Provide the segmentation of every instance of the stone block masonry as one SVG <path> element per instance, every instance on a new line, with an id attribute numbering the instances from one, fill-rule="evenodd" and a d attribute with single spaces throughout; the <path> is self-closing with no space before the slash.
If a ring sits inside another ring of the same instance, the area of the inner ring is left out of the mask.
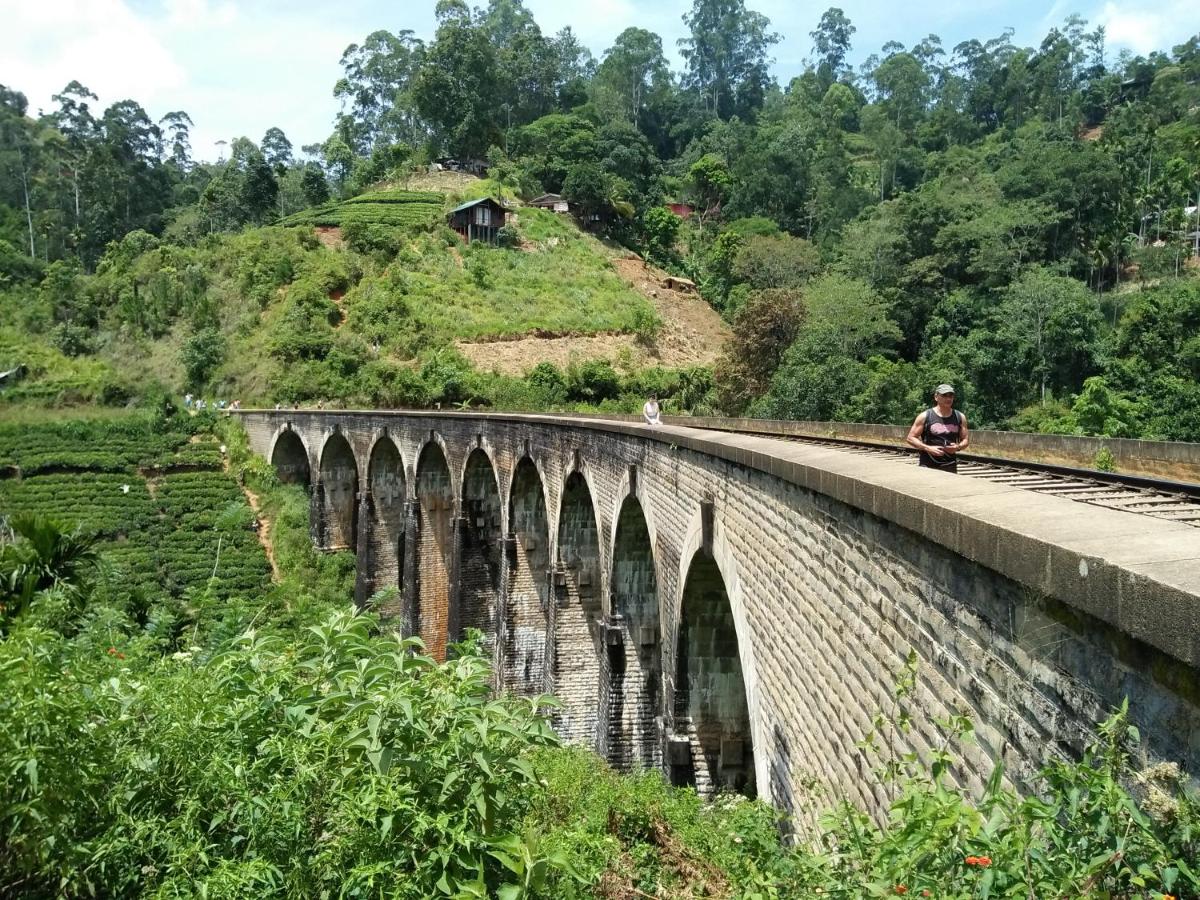
<path id="1" fill-rule="evenodd" d="M 329 496 L 322 460 L 336 437 L 351 447 L 357 482 L 372 494 L 372 530 L 377 530 L 379 477 L 370 464 L 380 440 L 393 441 L 414 524 L 402 607 L 417 613 L 411 627 L 444 643 L 479 622 L 494 642 L 498 688 L 528 695 L 553 687 L 567 702 L 559 723 L 568 738 L 589 743 L 621 767 L 653 766 L 708 793 L 720 785 L 761 795 L 809 821 L 817 811 L 806 785 L 814 779 L 876 811 L 886 800 L 868 773 L 875 763 L 857 747 L 877 711 L 895 712 L 892 687 L 911 649 L 919 660 L 915 688 L 907 703 L 916 726 L 889 749 L 926 756 L 941 743 L 932 720 L 958 712 L 973 716 L 979 739 L 952 774 L 961 784 L 978 790 L 999 761 L 1019 786 L 1053 755 L 1077 753 L 1097 722 L 1127 696 L 1149 759 L 1170 759 L 1200 773 L 1200 530 L 1131 513 L 1089 508 L 1085 517 L 1073 502 L 830 448 L 741 435 L 575 418 L 487 414 L 287 411 L 242 414 L 254 448 L 298 480 L 308 468 L 314 498 Z M 341 509 L 322 498 L 313 514 L 328 516 Z M 496 495 L 486 487 L 484 456 L 495 475 Z M 359 555 L 363 566 L 380 566 L 378 551 Z M 335 531 L 326 524 L 313 531 L 329 545 Z"/>

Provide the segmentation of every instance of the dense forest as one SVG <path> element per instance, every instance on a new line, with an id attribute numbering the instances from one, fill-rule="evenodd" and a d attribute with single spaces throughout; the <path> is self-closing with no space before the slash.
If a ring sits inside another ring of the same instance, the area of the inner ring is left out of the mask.
<path id="1" fill-rule="evenodd" d="M 7 295 L 5 321 L 79 359 L 99 351 L 102 333 L 154 336 L 179 321 L 193 338 L 208 333 L 213 298 L 201 261 L 170 275 L 189 302 L 155 296 L 148 268 L 170 269 L 180 256 L 162 248 L 218 248 L 224 233 L 270 225 L 309 206 L 408 180 L 440 159 L 487 166 L 489 191 L 519 199 L 556 191 L 573 202 L 581 221 L 668 269 L 691 277 L 734 329 L 726 355 L 700 391 L 695 377 L 676 408 L 799 418 L 905 422 L 939 381 L 952 380 L 975 423 L 1034 430 L 1200 440 L 1200 219 L 1200 34 L 1145 58 L 1107 50 L 1104 31 L 1072 15 L 1034 47 L 1015 46 L 1010 31 L 945 47 L 935 34 L 909 48 L 891 41 L 852 69 L 854 24 L 834 7 L 813 24 L 811 60 L 803 74 L 782 86 L 770 74 L 776 35 L 767 18 L 738 0 L 694 0 L 679 49 L 684 69 L 673 72 L 658 34 L 627 28 L 597 60 L 568 29 L 547 36 L 519 0 L 491 0 L 484 9 L 440 0 L 433 40 L 380 30 L 346 49 L 334 93 L 343 106 L 326 141 L 296 149 L 279 128 L 268 128 L 258 143 L 238 136 L 216 164 L 192 159 L 187 112 L 173 111 L 156 123 L 133 99 L 99 110 L 86 86 L 72 81 L 36 119 L 15 88 L 0 88 L 0 274 Z M 337 380 L 315 380 L 296 397 L 337 399 Z M 363 365 L 351 347 L 337 365 Z M 382 263 L 405 265 L 402 246 Z M 692 211 L 682 220 L 666 204 Z"/>

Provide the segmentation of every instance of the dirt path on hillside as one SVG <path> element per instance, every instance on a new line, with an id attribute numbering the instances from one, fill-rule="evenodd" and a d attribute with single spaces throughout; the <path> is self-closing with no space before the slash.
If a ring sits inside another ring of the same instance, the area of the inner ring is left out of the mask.
<path id="1" fill-rule="evenodd" d="M 252 491 L 243 485 L 242 490 L 260 524 L 257 534 L 260 543 L 263 547 L 272 570 L 272 583 L 280 583 L 281 577 L 271 536 L 273 525 L 271 519 L 262 512 L 260 498 Z"/>
<path id="2" fill-rule="evenodd" d="M 275 552 L 271 535 L 273 524 L 270 518 L 263 513 L 260 497 L 238 479 L 239 486 L 247 500 L 259 524 L 256 535 L 265 552 L 272 571 L 272 582 L 278 584 L 281 580 L 280 570 L 276 559 Z M 222 454 L 222 465 L 225 472 L 229 475 L 230 471 L 228 455 Z"/>
<path id="3" fill-rule="evenodd" d="M 614 269 L 631 286 L 652 303 L 663 323 L 663 327 L 653 347 L 642 346 L 634 335 L 610 334 L 458 342 L 456 346 L 476 367 L 486 371 L 495 370 L 507 375 L 522 375 L 544 360 L 562 368 L 573 360 L 603 359 L 614 360 L 625 355 L 633 367 L 655 366 L 682 367 L 714 364 L 729 334 L 727 323 L 696 293 L 686 293 L 665 287 L 666 273 L 635 256 L 611 259 Z"/>

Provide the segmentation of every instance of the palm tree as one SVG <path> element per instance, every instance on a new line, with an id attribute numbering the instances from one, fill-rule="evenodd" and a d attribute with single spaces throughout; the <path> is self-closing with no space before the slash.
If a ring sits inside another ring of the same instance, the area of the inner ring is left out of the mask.
<path id="1" fill-rule="evenodd" d="M 29 515 L 18 515 L 9 520 L 10 539 L 0 544 L 0 618 L 15 618 L 24 612 L 38 593 L 54 588 L 65 589 L 77 595 L 100 560 L 95 537 L 78 529 L 68 531 L 64 525 L 51 519 Z"/>

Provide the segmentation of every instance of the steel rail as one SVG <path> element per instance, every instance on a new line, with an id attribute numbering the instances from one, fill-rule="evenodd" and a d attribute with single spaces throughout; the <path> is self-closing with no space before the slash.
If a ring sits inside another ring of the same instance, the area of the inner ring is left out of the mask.
<path id="1" fill-rule="evenodd" d="M 1200 528 L 1200 484 L 1053 464 L 966 453 L 960 453 L 959 474 L 1004 483 L 1076 501 L 1184 523 Z M 849 438 L 781 433 L 777 430 L 748 428 L 732 429 L 689 423 L 688 427 L 704 430 L 746 434 L 786 441 L 846 448 L 875 455 L 914 458 L 915 450 L 887 443 Z"/>

